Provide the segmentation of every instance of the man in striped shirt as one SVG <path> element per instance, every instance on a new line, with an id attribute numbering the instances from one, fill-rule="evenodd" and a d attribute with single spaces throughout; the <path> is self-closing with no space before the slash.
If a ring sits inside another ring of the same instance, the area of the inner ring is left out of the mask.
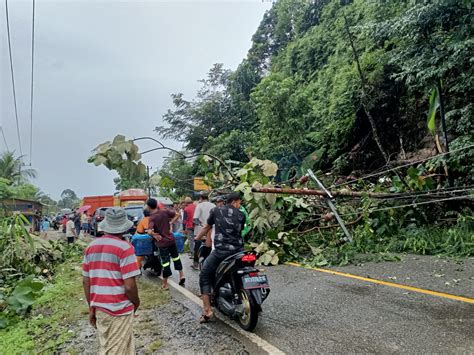
<path id="1" fill-rule="evenodd" d="M 123 239 L 123 235 L 132 227 L 133 223 L 128 219 L 125 211 L 121 208 L 111 208 L 106 211 L 104 220 L 99 224 L 99 228 L 104 232 L 104 236 L 96 239 L 85 250 L 83 265 L 83 283 L 85 295 L 90 308 L 89 315 L 90 324 L 98 330 L 100 349 L 100 354 L 135 354 L 135 349 L 133 335 L 133 314 L 140 304 L 135 277 L 139 275 L 140 271 L 137 264 L 133 246 Z"/>

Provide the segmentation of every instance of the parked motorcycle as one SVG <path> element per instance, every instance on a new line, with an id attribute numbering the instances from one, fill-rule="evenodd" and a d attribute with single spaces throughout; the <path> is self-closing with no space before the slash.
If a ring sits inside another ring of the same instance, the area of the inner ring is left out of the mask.
<path id="1" fill-rule="evenodd" d="M 214 288 L 213 303 L 219 310 L 231 318 L 237 320 L 241 328 L 247 331 L 253 331 L 257 324 L 259 314 L 262 310 L 261 306 L 263 302 L 268 296 L 270 291 L 267 276 L 261 273 L 255 267 L 256 255 L 251 253 L 239 252 L 223 260 L 217 269 Z"/>
<path id="2" fill-rule="evenodd" d="M 159 254 L 159 250 L 155 243 L 153 243 L 153 253 L 149 254 L 144 257 L 143 270 L 145 270 L 149 269 L 159 276 L 160 274 L 161 276 L 162 268 L 161 259 Z"/>
<path id="3" fill-rule="evenodd" d="M 154 254 L 145 256 L 144 260 L 143 269 L 145 270 L 149 269 L 153 271 L 157 276 L 161 275 L 162 270 L 162 266 L 160 257 L 158 251 L 155 251 Z"/>

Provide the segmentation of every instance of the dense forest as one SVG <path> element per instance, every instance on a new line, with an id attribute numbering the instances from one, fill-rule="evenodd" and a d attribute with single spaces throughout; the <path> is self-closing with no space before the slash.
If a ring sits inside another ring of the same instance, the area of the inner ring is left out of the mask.
<path id="1" fill-rule="evenodd" d="M 187 100 L 181 93 L 173 94 L 174 107 L 163 116 L 165 124 L 155 129 L 162 136 L 183 142 L 186 150 L 193 153 L 206 152 L 230 161 L 247 162 L 253 157 L 272 160 L 279 165 L 279 178 L 285 181 L 288 175 L 301 174 L 308 168 L 343 175 L 355 174 L 424 157 L 474 144 L 473 63 L 474 43 L 471 2 L 462 0 L 418 1 L 364 1 L 317 0 L 311 1 L 280 0 L 265 14 L 252 39 L 252 45 L 246 57 L 235 71 L 225 69 L 225 64 L 215 64 L 210 70 L 194 100 Z M 449 172 L 454 179 L 471 180 L 474 174 L 472 163 L 473 149 L 454 154 L 448 158 Z M 172 163 L 180 157 L 173 154 L 161 171 L 163 177 L 181 175 L 183 179 L 172 185 L 183 193 L 190 188 L 185 176 L 197 172 L 188 165 Z"/>

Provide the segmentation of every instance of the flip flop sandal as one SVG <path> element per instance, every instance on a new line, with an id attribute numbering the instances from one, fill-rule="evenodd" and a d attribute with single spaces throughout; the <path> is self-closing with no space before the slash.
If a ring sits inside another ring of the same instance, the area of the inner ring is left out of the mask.
<path id="1" fill-rule="evenodd" d="M 169 287 L 163 287 L 162 285 L 162 290 L 167 291 L 169 291 Z"/>
<path id="2" fill-rule="evenodd" d="M 212 316 L 208 316 L 204 314 L 200 316 L 199 323 L 202 324 L 207 323 L 211 321 L 213 317 L 213 314 L 210 315 Z"/>
<path id="3" fill-rule="evenodd" d="M 185 280 L 187 279 L 183 278 L 181 280 L 180 278 L 179 285 L 184 287 L 185 285 Z"/>

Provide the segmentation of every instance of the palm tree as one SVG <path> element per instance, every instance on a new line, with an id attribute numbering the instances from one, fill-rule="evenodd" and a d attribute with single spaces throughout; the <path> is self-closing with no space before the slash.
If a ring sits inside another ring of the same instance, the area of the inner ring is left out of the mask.
<path id="1" fill-rule="evenodd" d="M 21 156 L 15 157 L 13 152 L 6 151 L 8 152 L 3 152 L 0 156 L 0 177 L 8 180 L 14 184 L 20 184 L 26 182 L 31 178 L 35 178 L 37 174 L 36 170 L 30 168 L 26 168 Z"/>

